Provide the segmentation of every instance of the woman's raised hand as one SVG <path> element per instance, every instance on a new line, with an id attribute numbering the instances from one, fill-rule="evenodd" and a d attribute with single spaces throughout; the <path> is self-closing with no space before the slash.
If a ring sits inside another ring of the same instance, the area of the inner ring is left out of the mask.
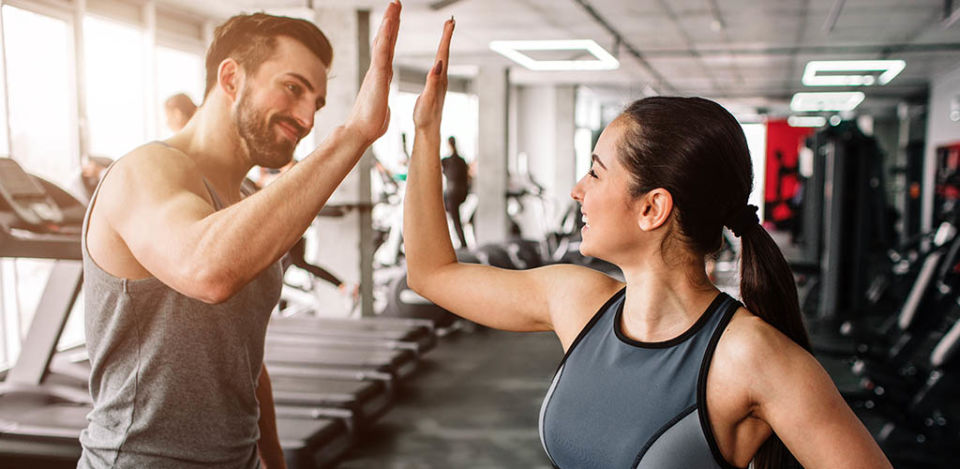
<path id="1" fill-rule="evenodd" d="M 427 75 L 424 90 L 417 100 L 414 111 L 414 123 L 417 130 L 432 131 L 439 132 L 444 100 L 447 88 L 447 71 L 449 63 L 449 56 L 450 44 L 455 24 L 453 17 L 445 22 L 442 35 L 433 66 Z"/>
<path id="2" fill-rule="evenodd" d="M 399 1 L 395 0 L 388 5 L 383 17 L 382 22 L 372 45 L 370 66 L 364 78 L 346 126 L 357 133 L 369 145 L 385 133 L 389 124 L 390 112 L 388 105 L 389 89 L 393 74 L 393 60 L 399 27 L 401 6 Z"/>

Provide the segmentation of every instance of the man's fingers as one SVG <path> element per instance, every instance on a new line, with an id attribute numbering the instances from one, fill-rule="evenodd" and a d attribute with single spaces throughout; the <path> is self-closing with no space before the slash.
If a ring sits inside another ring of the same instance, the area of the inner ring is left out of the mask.
<path id="1" fill-rule="evenodd" d="M 374 42 L 374 56 L 385 59 L 388 64 L 392 64 L 393 54 L 398 35 L 401 4 L 397 1 L 392 1 L 386 8 L 381 24 Z"/>
<path id="2" fill-rule="evenodd" d="M 377 38 L 383 40 L 388 43 L 391 36 L 392 36 L 391 31 L 397 29 L 396 27 L 399 21 L 399 14 L 401 7 L 398 1 L 391 1 L 385 11 L 377 34 Z"/>
<path id="3" fill-rule="evenodd" d="M 401 7 L 399 2 L 397 2 L 396 13 L 396 21 L 391 31 L 389 43 L 389 54 L 390 62 L 392 63 L 394 55 L 396 43 L 398 38 L 399 32 L 399 15 Z"/>

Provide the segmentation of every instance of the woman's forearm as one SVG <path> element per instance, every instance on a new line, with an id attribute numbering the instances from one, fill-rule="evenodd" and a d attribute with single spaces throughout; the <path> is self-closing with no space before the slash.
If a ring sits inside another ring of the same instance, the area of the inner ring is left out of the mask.
<path id="1" fill-rule="evenodd" d="M 441 163 L 439 158 L 440 138 L 439 129 L 417 130 L 408 175 L 404 205 L 404 216 L 403 231 L 408 273 L 408 282 L 413 289 L 417 290 L 426 276 L 438 268 L 456 261 L 456 257 L 448 231 L 442 195 Z"/>

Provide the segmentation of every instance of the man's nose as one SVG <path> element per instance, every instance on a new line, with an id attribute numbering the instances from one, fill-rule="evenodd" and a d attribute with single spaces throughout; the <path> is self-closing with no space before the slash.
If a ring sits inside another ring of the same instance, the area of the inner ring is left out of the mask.
<path id="1" fill-rule="evenodd" d="M 305 136 L 312 128 L 316 111 L 312 103 L 298 105 L 293 117 L 303 129 L 303 134 L 301 138 Z"/>

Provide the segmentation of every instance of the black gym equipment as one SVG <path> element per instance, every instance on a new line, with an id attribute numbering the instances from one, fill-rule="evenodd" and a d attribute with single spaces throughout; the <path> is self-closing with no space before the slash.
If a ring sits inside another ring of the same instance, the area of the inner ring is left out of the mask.
<path id="1" fill-rule="evenodd" d="M 805 182 L 803 208 L 804 214 L 802 239 L 807 244 L 809 260 L 820 263 L 819 302 L 815 316 L 811 320 L 833 325 L 861 315 L 866 307 L 865 294 L 869 287 L 870 271 L 894 244 L 893 226 L 888 217 L 888 208 L 884 191 L 883 156 L 874 138 L 864 135 L 853 122 L 844 122 L 839 125 L 819 131 L 811 138 L 814 155 L 814 178 Z"/>
<path id="2" fill-rule="evenodd" d="M 450 329 L 458 318 L 448 311 L 436 305 L 412 290 L 407 283 L 407 276 L 405 272 L 390 280 L 387 286 L 388 302 L 382 314 L 387 317 L 402 318 L 413 318 L 429 320 L 435 324 L 438 329 Z"/>

